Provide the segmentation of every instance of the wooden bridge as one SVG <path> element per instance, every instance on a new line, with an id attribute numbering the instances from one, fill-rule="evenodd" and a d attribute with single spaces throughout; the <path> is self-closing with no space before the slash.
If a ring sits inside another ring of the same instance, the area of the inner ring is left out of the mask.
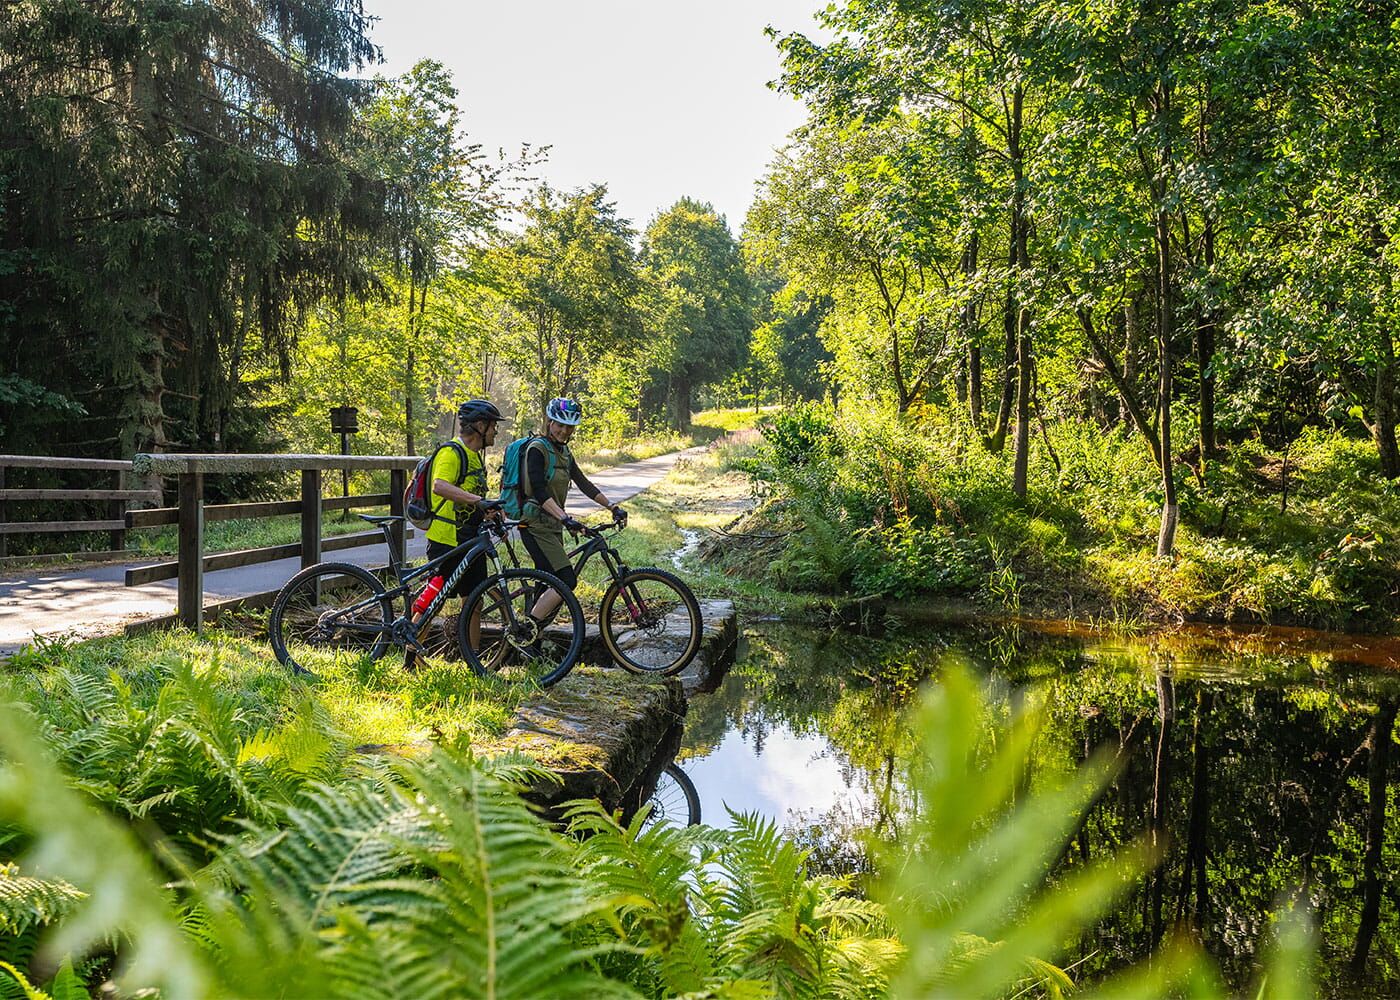
<path id="1" fill-rule="evenodd" d="M 322 537 L 322 517 L 328 511 L 389 507 L 390 513 L 402 513 L 402 499 L 408 473 L 419 459 L 407 456 L 165 454 L 137 454 L 132 461 L 75 459 L 46 456 L 0 456 L 0 487 L 7 469 L 31 469 L 63 474 L 116 474 L 115 488 L 0 488 L 0 554 L 5 551 L 8 537 L 20 534 L 109 532 L 112 551 L 82 553 L 90 558 L 131 555 L 125 551 L 126 531 L 176 525 L 178 542 L 176 559 L 127 568 L 123 582 L 128 588 L 169 579 L 177 579 L 177 612 L 171 619 L 198 630 L 208 610 L 216 614 L 230 605 L 254 606 L 270 602 L 275 589 L 206 608 L 204 601 L 204 573 L 297 557 L 302 567 L 320 562 L 323 553 L 382 543 L 382 532 L 375 530 Z M 302 525 L 298 542 L 216 553 L 206 553 L 205 525 L 213 521 L 265 518 L 298 514 Z M 206 504 L 205 477 L 237 474 L 278 474 L 299 476 L 299 495 L 294 499 L 259 502 Z M 40 521 L 12 521 L 7 518 L 13 504 L 38 501 L 110 504 L 107 517 Z M 388 472 L 388 492 L 332 497 L 322 497 L 323 477 L 326 471 Z M 161 490 L 127 488 L 128 481 L 152 481 L 157 477 L 174 481 L 176 506 L 163 507 Z M 401 523 L 393 534 L 398 553 L 402 556 L 409 533 Z M 158 505 L 131 510 L 136 503 Z"/>

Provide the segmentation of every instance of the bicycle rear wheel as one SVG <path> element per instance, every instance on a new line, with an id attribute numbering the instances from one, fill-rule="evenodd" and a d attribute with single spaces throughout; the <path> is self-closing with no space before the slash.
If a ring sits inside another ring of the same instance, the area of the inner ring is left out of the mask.
<path id="1" fill-rule="evenodd" d="M 567 674 L 577 660 L 582 647 L 585 628 L 582 612 L 574 594 L 556 577 L 535 569 L 505 569 L 477 586 L 465 600 L 458 622 L 458 640 L 465 660 L 478 675 L 503 677 L 513 681 L 532 681 L 542 686 L 551 686 Z M 529 615 L 536 593 L 546 589 L 557 589 L 563 598 L 559 608 L 547 623 L 541 624 Z"/>
<path id="2" fill-rule="evenodd" d="M 600 623 L 603 642 L 616 663 L 633 673 L 670 676 L 681 671 L 689 664 L 699 649 L 703 626 L 698 602 L 688 586 L 672 573 L 653 567 L 632 570 L 609 587 L 601 602 Z"/>
<path id="3" fill-rule="evenodd" d="M 680 767 L 673 762 L 667 765 L 658 777 L 654 793 L 645 805 L 651 807 L 643 826 L 648 827 L 661 823 L 692 826 L 700 824 L 701 810 L 698 793 L 690 779 Z"/>
<path id="4" fill-rule="evenodd" d="M 269 640 L 278 661 L 299 674 L 312 674 L 310 666 L 318 657 L 339 651 L 348 651 L 378 660 L 390 645 L 390 625 L 394 619 L 392 603 L 381 582 L 364 568 L 348 563 L 323 563 L 302 569 L 285 584 L 275 598 L 269 618 Z"/>

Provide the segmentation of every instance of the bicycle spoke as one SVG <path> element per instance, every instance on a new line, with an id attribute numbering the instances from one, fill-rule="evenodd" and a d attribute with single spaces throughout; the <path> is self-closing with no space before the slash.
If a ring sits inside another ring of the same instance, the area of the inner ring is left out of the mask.
<path id="1" fill-rule="evenodd" d="M 651 808 L 643 827 L 666 823 L 679 826 L 694 825 L 700 822 L 700 803 L 693 784 L 681 769 L 675 764 L 669 764 L 658 776 L 653 794 L 646 804 Z"/>
<path id="2" fill-rule="evenodd" d="M 582 632 L 576 601 L 570 595 L 546 622 L 537 621 L 530 613 L 535 604 L 535 591 L 541 575 L 529 570 L 511 570 L 489 581 L 469 598 L 459 630 L 468 662 L 479 672 L 496 675 L 512 681 L 533 681 L 544 684 L 551 683 L 568 670 L 576 656 Z"/>
<path id="3" fill-rule="evenodd" d="M 389 602 L 375 579 L 361 568 L 339 564 L 323 564 L 294 577 L 278 595 L 268 622 L 273 648 L 280 661 L 299 671 L 309 671 L 309 664 L 326 655 L 344 652 L 375 657 L 382 654 L 388 642 L 387 626 L 392 614 Z"/>
<path id="4" fill-rule="evenodd" d="M 701 625 L 698 608 L 685 585 L 672 575 L 652 568 L 632 572 L 604 598 L 603 611 L 604 638 L 612 654 L 623 666 L 637 672 L 670 674 L 682 669 L 693 655 L 699 641 Z"/>

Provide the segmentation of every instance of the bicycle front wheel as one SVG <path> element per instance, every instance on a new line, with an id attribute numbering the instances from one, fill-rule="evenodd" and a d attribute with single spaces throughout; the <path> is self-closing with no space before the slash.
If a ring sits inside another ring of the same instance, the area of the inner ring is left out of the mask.
<path id="1" fill-rule="evenodd" d="M 633 673 L 670 676 L 681 671 L 691 662 L 699 648 L 702 635 L 701 613 L 695 596 L 684 582 L 667 571 L 651 567 L 632 570 L 609 587 L 601 602 L 600 623 L 603 642 L 616 663 Z"/>
<path id="2" fill-rule="evenodd" d="M 362 567 L 347 563 L 323 563 L 303 569 L 286 583 L 275 598 L 269 618 L 269 636 L 272 648 L 279 662 L 298 673 L 311 674 L 311 665 L 323 654 L 347 651 L 378 660 L 390 645 L 390 624 L 394 619 L 392 603 L 380 581 Z"/>
<path id="3" fill-rule="evenodd" d="M 701 810 L 698 793 L 690 779 L 678 765 L 673 762 L 666 766 L 657 779 L 653 794 L 646 804 L 650 810 L 643 824 L 644 828 L 663 823 L 692 826 L 700 824 Z"/>
<path id="4" fill-rule="evenodd" d="M 535 569 L 505 569 L 477 586 L 465 600 L 458 622 L 458 640 L 465 660 L 478 675 L 501 676 L 514 681 L 532 681 L 542 686 L 551 686 L 567 674 L 580 654 L 585 630 L 582 612 L 576 596 L 555 576 Z M 538 594 L 551 588 L 558 591 L 562 599 L 559 607 L 544 624 L 530 616 Z"/>

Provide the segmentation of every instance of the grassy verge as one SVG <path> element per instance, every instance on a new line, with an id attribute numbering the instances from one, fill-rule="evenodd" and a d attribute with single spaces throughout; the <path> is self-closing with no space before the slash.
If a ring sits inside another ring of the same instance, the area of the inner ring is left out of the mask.
<path id="1" fill-rule="evenodd" d="M 275 517 L 208 522 L 205 526 L 205 552 L 221 552 L 288 544 L 300 541 L 300 515 L 286 515 Z M 178 551 L 178 527 L 172 526 L 130 532 L 128 536 L 133 549 L 142 556 L 174 556 Z M 337 512 L 324 514 L 322 522 L 322 537 L 328 537 L 369 530 L 373 527 L 352 514 L 350 520 L 343 520 Z M 387 507 L 360 510 L 365 514 L 388 514 Z"/>
<path id="2" fill-rule="evenodd" d="M 734 600 L 742 616 L 803 615 L 831 606 L 829 596 L 813 593 L 797 593 L 773 586 L 756 567 L 746 564 L 741 540 L 737 546 L 728 533 L 759 501 L 752 478 L 739 468 L 755 456 L 754 441 L 723 445 L 677 463 L 666 477 L 626 504 L 630 516 L 629 529 L 620 536 L 620 551 L 631 566 L 654 565 L 678 573 L 701 598 L 728 598 Z M 591 567 L 579 591 L 585 597 L 597 580 Z"/>
<path id="3" fill-rule="evenodd" d="M 41 642 L 12 656 L 7 664 L 9 682 L 24 701 L 42 706 L 48 716 L 64 705 L 92 697 L 105 704 L 112 698 L 125 703 L 126 711 L 149 712 L 170 695 L 169 688 L 187 683 L 198 688 L 206 706 L 218 706 L 238 740 L 257 740 L 272 757 L 297 754 L 297 733 L 305 737 L 309 726 L 320 731 L 324 750 L 342 762 L 351 749 L 364 745 L 408 746 L 426 741 L 469 743 L 499 735 L 529 689 L 475 676 L 463 663 L 409 674 L 393 651 L 376 662 L 345 654 L 318 659 L 316 679 L 296 677 L 273 658 L 260 619 L 248 618 L 229 627 L 207 629 L 199 636 L 179 629 L 131 639 L 111 638 L 79 643 Z M 89 705 L 78 714 L 92 715 Z"/>

